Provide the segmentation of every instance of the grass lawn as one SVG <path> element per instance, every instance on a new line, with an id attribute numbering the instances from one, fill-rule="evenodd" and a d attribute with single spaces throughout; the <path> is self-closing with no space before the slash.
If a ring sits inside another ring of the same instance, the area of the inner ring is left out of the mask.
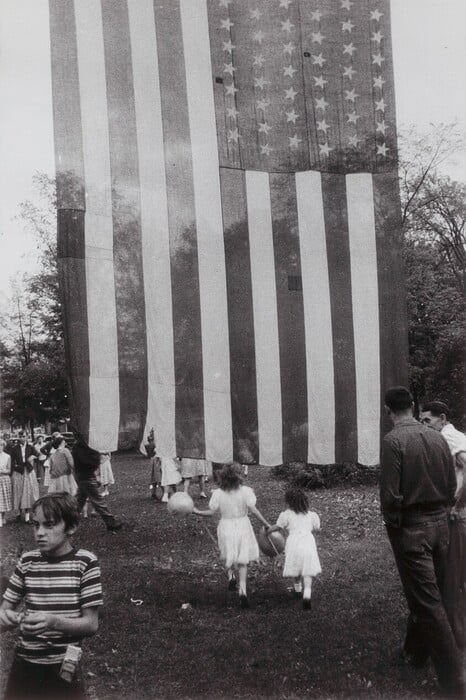
<path id="1" fill-rule="evenodd" d="M 240 610 L 237 595 L 227 591 L 227 580 L 206 526 L 215 537 L 216 519 L 169 515 L 164 504 L 149 498 L 149 461 L 138 455 L 117 455 L 112 461 L 116 480 L 108 500 L 111 510 L 125 521 L 125 528 L 118 534 L 108 533 L 99 517 L 82 521 L 74 543 L 97 553 L 102 567 L 105 607 L 98 634 L 84 645 L 84 670 L 91 697 L 103 700 L 161 698 L 281 698 L 285 699 L 353 697 L 394 698 L 433 697 L 437 690 L 432 670 L 417 670 L 399 665 L 394 656 L 403 634 L 406 608 L 391 552 L 380 518 L 376 487 L 337 488 L 309 493 L 312 507 L 321 516 L 322 530 L 317 539 L 323 571 L 313 585 L 312 611 L 304 611 L 288 590 L 291 582 L 281 577 L 282 558 L 264 559 L 249 568 L 250 610 Z M 284 483 L 273 479 L 267 467 L 251 467 L 246 482 L 256 490 L 259 509 L 273 522 L 283 507 Z M 10 522 L 2 530 L 2 574 L 8 577 L 20 552 L 33 548 L 32 526 Z M 3 683 L 10 664 L 14 634 L 3 634 L 1 668 Z M 192 486 L 193 497 L 198 504 L 198 487 Z"/>

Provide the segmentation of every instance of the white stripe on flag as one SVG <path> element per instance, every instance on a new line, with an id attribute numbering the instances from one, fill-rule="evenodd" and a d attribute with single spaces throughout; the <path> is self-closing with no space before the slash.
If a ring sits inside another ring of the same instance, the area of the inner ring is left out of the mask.
<path id="1" fill-rule="evenodd" d="M 352 299 L 355 354 L 357 401 L 358 461 L 363 464 L 368 465 L 378 464 L 379 457 L 380 372 L 379 319 L 376 242 L 372 177 L 369 173 L 346 175 L 349 238 L 350 248 Z"/>
<path id="2" fill-rule="evenodd" d="M 143 262 L 147 337 L 148 387 L 148 404 L 144 437 L 154 427 L 158 455 L 169 457 L 176 457 L 175 420 L 175 381 L 169 235 L 168 210 L 166 188 L 165 165 L 157 44 L 152 0 L 128 0 L 128 7 L 133 71 L 141 201 L 142 253 Z"/>
<path id="3" fill-rule="evenodd" d="M 89 444 L 99 451 L 117 450 L 119 423 L 119 379 L 113 258 L 113 230 L 108 126 L 101 6 L 93 0 L 79 0 L 75 5 L 83 142 L 84 166 L 86 189 L 85 237 L 86 259 L 86 274 L 90 375 L 89 379 L 90 389 Z"/>
<path id="4" fill-rule="evenodd" d="M 269 178 L 268 173 L 250 171 L 246 171 L 246 187 L 251 264 L 257 387 L 259 446 L 259 463 L 266 465 L 275 465 L 282 463 L 282 421 L 279 342 L 276 285 Z"/>
<path id="5" fill-rule="evenodd" d="M 333 463 L 335 459 L 335 415 L 333 349 L 330 295 L 321 174 L 309 171 L 296 173 L 296 184 L 304 310 L 305 323 L 308 409 L 308 462 L 322 464 Z"/>
<path id="6" fill-rule="evenodd" d="M 186 75 L 189 119 L 192 154 L 199 270 L 204 394 L 204 414 L 206 459 L 221 462 L 232 459 L 232 429 L 230 383 L 228 316 L 222 211 L 212 78 L 207 10 L 205 0 L 181 0 L 180 7 Z"/>

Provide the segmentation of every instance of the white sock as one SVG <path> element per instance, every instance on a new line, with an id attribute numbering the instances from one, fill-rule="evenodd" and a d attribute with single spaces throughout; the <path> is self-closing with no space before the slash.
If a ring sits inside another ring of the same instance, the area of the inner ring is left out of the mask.
<path id="1" fill-rule="evenodd" d="M 294 588 L 295 592 L 300 593 L 302 592 L 302 583 L 300 582 L 296 583 L 294 583 Z"/>
<path id="2" fill-rule="evenodd" d="M 305 599 L 310 599 L 311 597 L 311 589 L 310 587 L 306 587 L 304 588 L 303 597 Z"/>
<path id="3" fill-rule="evenodd" d="M 25 522 L 29 522 L 30 516 L 29 512 L 26 512 L 25 515 Z"/>

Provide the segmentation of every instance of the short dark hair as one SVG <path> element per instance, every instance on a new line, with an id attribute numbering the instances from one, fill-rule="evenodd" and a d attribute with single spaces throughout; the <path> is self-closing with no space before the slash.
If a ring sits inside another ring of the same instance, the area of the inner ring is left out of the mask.
<path id="1" fill-rule="evenodd" d="M 52 438 L 52 446 L 54 449 L 58 449 L 64 439 L 62 435 L 59 435 Z"/>
<path id="2" fill-rule="evenodd" d="M 385 404 L 389 409 L 395 413 L 407 410 L 412 406 L 413 400 L 411 392 L 405 386 L 396 386 L 388 389 L 385 395 Z"/>
<path id="3" fill-rule="evenodd" d="M 238 462 L 230 462 L 224 464 L 218 475 L 218 479 L 220 488 L 225 491 L 230 491 L 238 489 L 242 485 L 241 466 Z"/>
<path id="4" fill-rule="evenodd" d="M 32 509 L 33 514 L 40 506 L 42 508 L 45 518 L 57 523 L 62 520 L 65 524 L 65 530 L 78 526 L 79 520 L 79 513 L 76 499 L 66 492 L 54 492 L 43 496 L 34 502 Z"/>
<path id="5" fill-rule="evenodd" d="M 438 417 L 443 413 L 446 417 L 448 421 L 450 412 L 449 406 L 441 400 L 433 400 L 422 405 L 422 412 L 430 412 L 433 416 Z"/>
<path id="6" fill-rule="evenodd" d="M 307 495 L 304 490 L 298 487 L 292 487 L 285 492 L 285 501 L 290 508 L 292 510 L 297 513 L 307 513 L 309 510 L 309 503 Z"/>

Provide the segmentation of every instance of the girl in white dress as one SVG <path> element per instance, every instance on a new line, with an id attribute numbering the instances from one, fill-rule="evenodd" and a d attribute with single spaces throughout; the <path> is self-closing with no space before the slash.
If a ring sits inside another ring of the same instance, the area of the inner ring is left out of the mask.
<path id="1" fill-rule="evenodd" d="M 229 580 L 228 590 L 236 590 L 236 569 L 239 581 L 239 599 L 241 608 L 248 608 L 249 604 L 247 596 L 247 568 L 249 563 L 259 559 L 259 548 L 255 535 L 247 512 L 251 512 L 267 527 L 270 526 L 256 507 L 256 497 L 252 488 L 242 485 L 241 470 L 241 465 L 233 462 L 225 464 L 218 475 L 218 479 L 220 488 L 213 491 L 209 503 L 209 508 L 205 510 L 193 509 L 193 514 L 210 516 L 219 511 L 221 518 L 217 527 L 218 544 L 221 558 L 226 566 Z"/>
<path id="2" fill-rule="evenodd" d="M 288 534 L 285 549 L 285 561 L 283 573 L 283 577 L 293 577 L 295 594 L 303 597 L 303 608 L 307 610 L 311 608 L 312 578 L 321 572 L 321 567 L 317 551 L 316 543 L 313 533 L 320 531 L 320 520 L 317 514 L 309 509 L 309 502 L 306 494 L 302 489 L 295 487 L 288 490 L 285 494 L 285 501 L 288 508 L 279 515 L 276 524 L 267 531 L 281 530 Z"/>
<path id="3" fill-rule="evenodd" d="M 6 443 L 3 439 L 0 439 L 0 527 L 3 526 L 6 512 L 12 509 L 12 499 L 11 476 L 11 457 L 4 450 Z"/>
<path id="4" fill-rule="evenodd" d="M 61 435 L 53 439 L 53 452 L 49 458 L 49 480 L 48 493 L 65 492 L 74 497 L 77 493 L 78 488 L 73 474 L 74 466 L 74 461 L 71 453 L 66 446 L 65 440 Z"/>

